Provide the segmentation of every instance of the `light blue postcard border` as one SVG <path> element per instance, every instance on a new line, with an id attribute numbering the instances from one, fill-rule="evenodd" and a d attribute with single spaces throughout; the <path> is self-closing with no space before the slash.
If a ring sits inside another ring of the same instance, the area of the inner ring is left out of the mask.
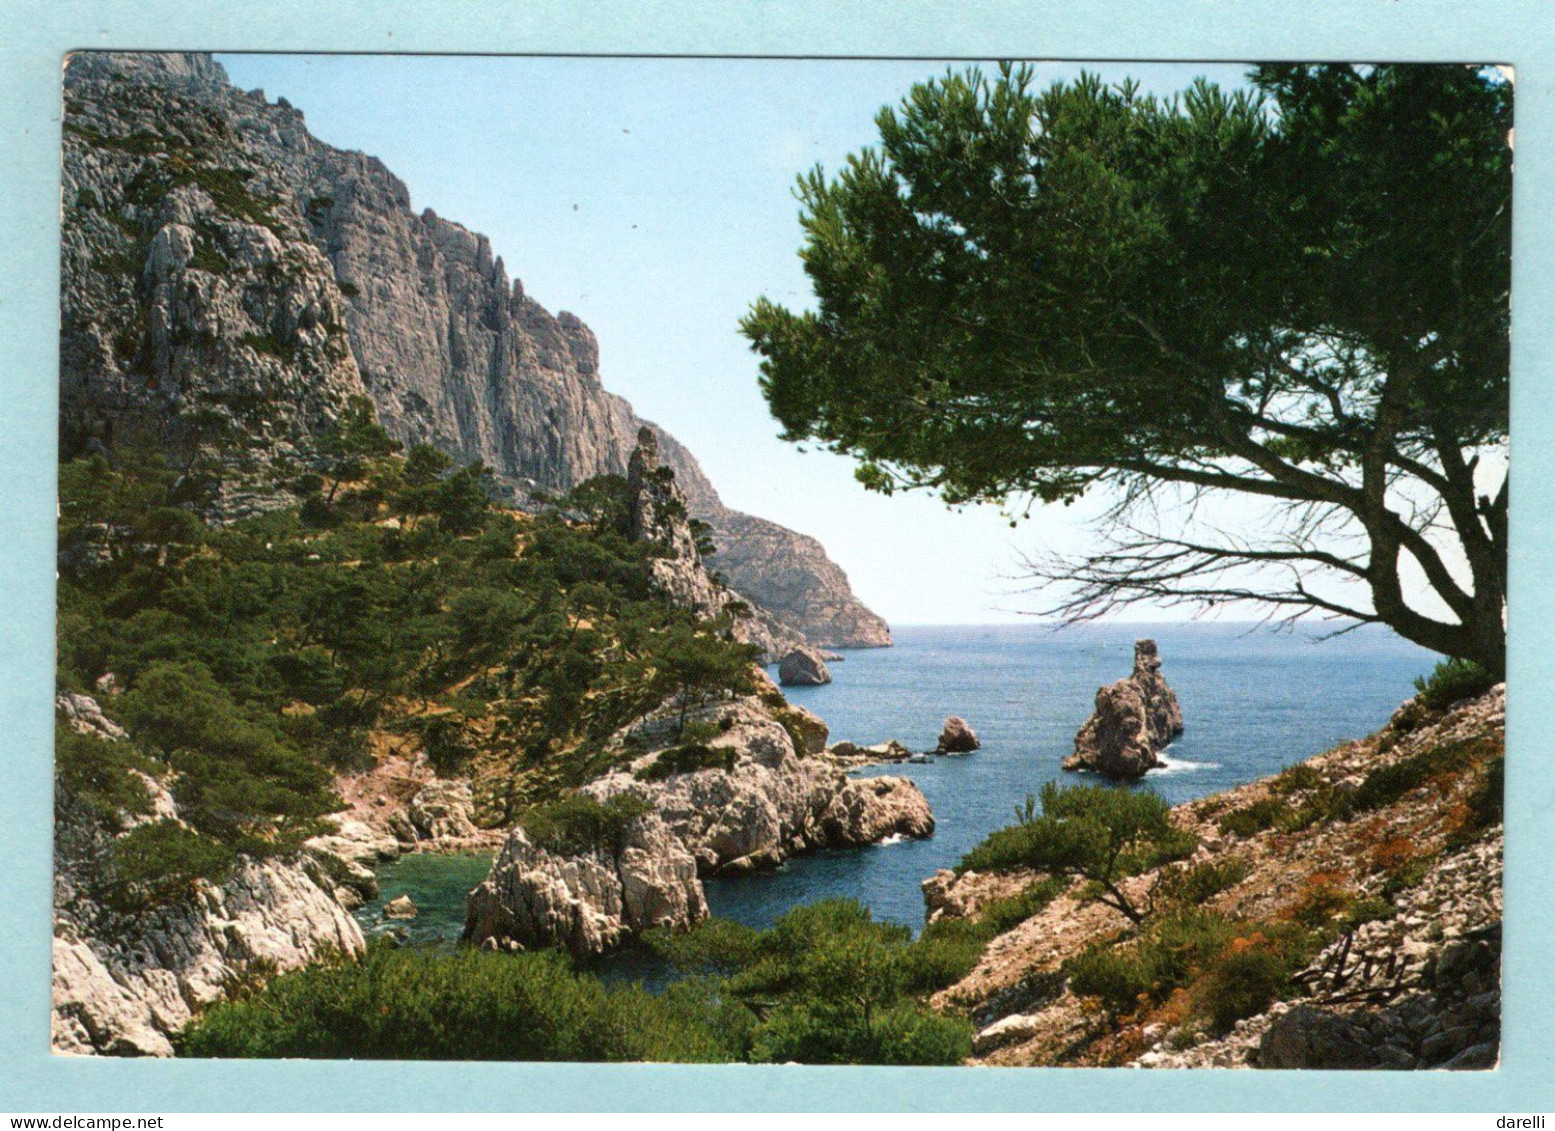
<path id="1" fill-rule="evenodd" d="M 0 1101 L 0 1110 L 50 1112 L 533 1110 L 1434 1110 L 1533 1111 L 1555 1107 L 1555 934 L 1549 845 L 1555 841 L 1555 692 L 1545 628 L 1555 625 L 1555 374 L 1555 4 L 1542 0 L 1040 0 L 949 5 L 895 0 L 802 2 L 385 0 L 199 2 L 194 0 L 6 0 L 0 10 L 0 608 Z M 945 56 L 1062 59 L 1467 61 L 1509 63 L 1517 67 L 1514 290 L 1511 718 L 1507 813 L 1504 1066 L 1492 1073 L 1293 1073 L 997 1069 L 863 1069 L 403 1063 L 127 1061 L 56 1058 L 48 1054 L 53 553 L 56 413 L 59 66 L 65 51 L 82 48 L 301 51 Z"/>

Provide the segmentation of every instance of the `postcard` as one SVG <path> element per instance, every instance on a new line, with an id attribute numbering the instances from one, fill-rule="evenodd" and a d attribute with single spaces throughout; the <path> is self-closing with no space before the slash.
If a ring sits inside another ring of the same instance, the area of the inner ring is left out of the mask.
<path id="1" fill-rule="evenodd" d="M 227 54 L 78 50 L 63 67 L 52 1048 L 57 1056 L 1491 1072 L 1501 1061 L 1503 768 L 1505 751 L 1514 71 L 1494 59 L 1401 63 Z"/>

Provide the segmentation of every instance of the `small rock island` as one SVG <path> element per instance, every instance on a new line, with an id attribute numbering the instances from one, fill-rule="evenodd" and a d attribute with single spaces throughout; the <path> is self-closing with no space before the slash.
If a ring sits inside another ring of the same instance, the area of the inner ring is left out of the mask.
<path id="1" fill-rule="evenodd" d="M 1097 690 L 1094 711 L 1076 735 L 1074 753 L 1063 763 L 1064 770 L 1090 770 L 1117 778 L 1135 779 L 1161 763 L 1158 753 L 1185 729 L 1178 699 L 1161 672 L 1161 662 L 1155 640 L 1142 639 L 1135 642 L 1134 668 L 1130 676 Z"/>
<path id="2" fill-rule="evenodd" d="M 981 743 L 976 733 L 964 718 L 957 716 L 950 716 L 945 720 L 935 753 L 946 754 L 964 754 L 980 749 Z"/>
<path id="3" fill-rule="evenodd" d="M 824 660 L 818 651 L 807 646 L 799 645 L 788 650 L 781 658 L 779 669 L 779 683 L 783 686 L 815 686 L 830 683 L 832 678 Z"/>

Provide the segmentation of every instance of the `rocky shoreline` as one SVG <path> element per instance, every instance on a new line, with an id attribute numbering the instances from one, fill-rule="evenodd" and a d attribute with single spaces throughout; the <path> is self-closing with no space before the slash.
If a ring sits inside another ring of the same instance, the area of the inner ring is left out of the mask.
<path id="1" fill-rule="evenodd" d="M 627 799 L 642 811 L 606 842 L 569 854 L 538 846 L 522 826 L 509 832 L 488 879 L 470 895 L 465 941 L 507 949 L 561 945 L 576 954 L 596 954 L 649 927 L 686 928 L 707 915 L 701 877 L 738 874 L 777 867 L 790 856 L 822 848 L 858 847 L 894 836 L 927 837 L 934 832 L 934 819 L 924 796 L 910 780 L 891 777 L 853 778 L 824 747 L 825 725 L 809 715 L 808 736 L 792 722 L 798 708 L 774 705 L 771 692 L 716 705 L 695 714 L 691 722 L 719 728 L 705 746 L 715 764 L 703 768 L 663 771 L 659 764 L 686 748 L 676 744 L 681 722 L 674 711 L 661 711 L 618 735 L 623 750 L 642 751 L 621 767 L 585 786 L 579 795 L 606 806 Z"/>
<path id="2" fill-rule="evenodd" d="M 172 1056 L 174 1037 L 197 1013 L 252 977 L 294 969 L 333 955 L 362 953 L 366 942 L 353 913 L 378 894 L 377 868 L 407 852 L 497 851 L 488 878 L 469 894 L 466 939 L 494 950 L 560 946 L 578 955 L 599 954 L 652 927 L 686 928 L 708 914 L 702 878 L 775 867 L 792 855 L 820 848 L 856 847 L 896 836 L 932 836 L 935 821 L 921 792 L 906 778 L 848 776 L 872 758 L 828 751 L 826 725 L 765 682 L 761 693 L 706 706 L 683 718 L 672 703 L 627 727 L 612 740 L 625 763 L 578 792 L 599 803 L 629 797 L 644 808 L 609 844 L 567 854 L 534 844 L 521 825 L 504 832 L 476 825 L 470 781 L 433 777 L 422 759 L 403 758 L 349 782 L 359 803 L 332 818 L 334 831 L 312 838 L 293 856 L 241 861 L 222 884 L 200 881 L 192 894 L 144 917 L 116 915 L 91 899 L 90 863 L 106 849 L 101 836 L 82 823 L 62 823 L 56 849 L 53 1046 L 58 1053 Z M 721 754 L 720 765 L 660 775 L 652 767 L 678 747 L 678 735 L 685 725 L 719 728 L 706 747 Z M 57 703 L 60 716 L 75 729 L 105 743 L 123 741 L 124 730 L 89 696 L 66 692 Z M 154 806 L 148 819 L 177 819 L 177 809 L 165 788 L 147 778 Z M 400 804 L 372 804 L 396 792 L 409 795 Z"/>
<path id="3" fill-rule="evenodd" d="M 500 846 L 487 877 L 468 897 L 465 942 L 497 951 L 560 946 L 581 957 L 603 953 L 652 928 L 685 929 L 707 915 L 704 878 L 772 867 L 798 852 L 931 834 L 935 823 L 921 792 L 903 778 L 849 776 L 848 770 L 908 752 L 899 744 L 826 746 L 826 725 L 768 687 L 757 694 L 709 705 L 689 716 L 690 725 L 718 729 L 706 745 L 717 764 L 659 773 L 655 765 L 681 751 L 679 714 L 670 704 L 619 732 L 613 741 L 628 758 L 578 793 L 602 806 L 628 799 L 637 805 L 608 842 L 569 852 L 541 843 L 521 824 L 502 834 L 474 828 L 465 782 L 437 780 L 420 786 L 407 804 L 370 825 L 347 813 L 294 858 L 244 863 L 224 885 L 204 885 L 197 900 L 133 925 L 109 944 L 94 911 L 72 889 L 73 868 L 61 865 L 56 924 L 55 1048 L 68 1053 L 168 1055 L 181 1025 L 254 973 L 295 968 L 333 953 L 359 953 L 365 943 L 349 911 L 376 892 L 375 867 L 401 853 Z M 1411 791 L 1367 816 L 1294 828 L 1248 827 L 1241 815 L 1270 811 L 1270 801 L 1300 813 L 1320 799 L 1362 790 L 1369 775 L 1457 744 L 1503 741 L 1505 690 L 1427 718 L 1408 704 L 1381 733 L 1320 755 L 1288 772 L 1177 807 L 1172 820 L 1200 839 L 1189 866 L 1240 864 L 1240 878 L 1203 904 L 1218 914 L 1279 920 L 1326 884 L 1342 888 L 1349 906 L 1399 886 L 1401 855 L 1416 863 L 1387 915 L 1363 922 L 1311 959 L 1309 985 L 1219 1035 L 1190 1027 L 1154 1006 L 1110 1025 L 1066 986 L 1060 968 L 1087 946 L 1129 936 L 1118 912 L 1069 892 L 993 938 L 973 971 L 932 1000 L 936 1008 L 971 1017 L 977 1026 L 972 1063 L 1176 1067 L 1490 1067 L 1499 1056 L 1500 825 L 1464 844 L 1452 838 L 1473 775 Z M 923 882 L 927 921 L 970 917 L 1029 888 L 1031 873 L 941 873 Z M 60 710 L 75 728 L 109 742 L 122 734 L 93 699 L 73 695 Z M 1160 874 L 1150 871 L 1124 881 L 1142 899 Z M 1365 983 L 1359 995 L 1336 993 L 1334 972 Z M 965 744 L 964 729 L 947 719 L 949 745 Z M 66 836 L 61 851 L 81 853 Z"/>

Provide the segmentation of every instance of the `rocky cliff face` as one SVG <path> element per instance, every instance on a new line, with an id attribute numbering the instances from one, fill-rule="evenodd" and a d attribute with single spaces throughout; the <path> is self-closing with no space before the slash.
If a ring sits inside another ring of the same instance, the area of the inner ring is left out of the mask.
<path id="1" fill-rule="evenodd" d="M 685 929 L 708 914 L 694 859 L 655 814 L 649 813 L 631 822 L 616 842 L 576 855 L 560 856 L 534 844 L 521 827 L 511 831 L 487 878 L 469 894 L 464 941 L 490 948 L 560 946 L 577 955 L 599 954 L 633 934 L 653 928 Z"/>
<path id="2" fill-rule="evenodd" d="M 1161 660 L 1154 640 L 1136 641 L 1134 667 L 1129 677 L 1097 690 L 1094 712 L 1076 735 L 1074 754 L 1063 763 L 1066 770 L 1091 770 L 1114 777 L 1136 778 L 1160 764 L 1159 753 L 1185 729 L 1179 702 L 1161 672 Z"/>
<path id="3" fill-rule="evenodd" d="M 601 384 L 599 347 L 591 331 L 571 313 L 552 314 L 523 292 L 485 238 L 427 210 L 415 214 L 407 187 L 375 158 L 327 146 L 308 133 L 301 110 L 232 88 L 221 67 L 205 55 L 86 54 L 73 55 L 67 74 L 62 425 L 67 451 L 117 443 L 133 422 L 165 429 L 175 423 L 195 441 L 213 419 L 237 424 L 252 451 L 305 459 L 314 437 L 347 395 L 366 390 L 391 434 L 404 443 L 428 442 L 464 461 L 483 460 L 519 501 L 535 490 L 561 491 L 600 473 L 623 473 L 643 420 Z M 845 577 L 814 540 L 725 507 L 690 453 L 655 427 L 695 515 L 709 522 L 722 552 L 718 565 L 734 587 L 818 644 L 869 647 L 890 643 L 887 626 L 852 596 Z"/>
<path id="4" fill-rule="evenodd" d="M 720 550 L 716 565 L 732 585 L 787 624 L 799 629 L 812 645 L 829 648 L 886 647 L 893 643 L 887 623 L 852 595 L 846 575 L 827 555 L 819 541 L 755 516 L 721 508 L 705 511 Z"/>
<path id="5" fill-rule="evenodd" d="M 140 437 L 176 463 L 217 440 L 243 455 L 226 459 L 222 475 L 224 494 L 240 498 L 247 484 L 273 481 L 289 462 L 309 457 L 314 439 L 351 395 L 365 392 L 346 334 L 344 304 L 329 261 L 315 245 L 293 202 L 284 168 L 210 99 L 221 70 L 204 57 L 142 57 L 131 65 L 116 55 L 74 55 L 67 74 L 63 157 L 61 435 L 64 453 L 121 446 Z"/>
<path id="6" fill-rule="evenodd" d="M 800 634 L 711 575 L 705 565 L 689 518 L 690 512 L 673 468 L 661 462 L 657 433 L 647 424 L 639 428 L 637 443 L 628 462 L 628 537 L 635 542 L 646 542 L 655 547 L 658 555 L 650 563 L 655 585 L 666 598 L 706 619 L 728 616 L 736 639 L 760 649 L 762 663 L 774 663 L 781 654 L 803 643 Z"/>
<path id="7" fill-rule="evenodd" d="M 232 874 L 220 885 L 201 880 L 189 897 L 138 915 L 113 911 L 94 897 L 93 862 L 107 850 L 107 837 L 90 822 L 65 813 L 56 828 L 52 1045 L 59 1053 L 168 1056 L 173 1052 L 170 1037 L 185 1025 L 199 1008 L 219 999 L 251 970 L 297 968 L 329 952 L 356 954 L 365 947 L 359 927 L 335 896 L 331 871 L 315 853 L 265 861 L 241 858 Z M 88 696 L 66 695 L 58 705 L 60 715 L 80 732 L 107 742 L 122 740 L 123 733 Z M 178 819 L 178 811 L 169 793 L 147 778 L 153 808 L 142 820 Z"/>
<path id="8" fill-rule="evenodd" d="M 536 845 L 522 828 L 512 830 L 487 879 L 470 894 L 465 940 L 494 948 L 561 945 L 576 954 L 596 954 L 649 927 L 685 928 L 707 914 L 701 875 L 730 874 L 775 867 L 792 854 L 820 848 L 866 845 L 893 836 L 928 837 L 935 827 L 927 801 L 912 782 L 894 777 L 850 778 L 824 749 L 824 727 L 818 736 L 788 714 L 794 708 L 774 708 L 753 696 L 710 707 L 692 716 L 691 725 L 715 724 L 720 730 L 707 747 L 730 756 L 729 763 L 658 775 L 652 767 L 679 743 L 678 711 L 662 711 L 632 725 L 616 737 L 623 749 L 643 751 L 626 766 L 589 784 L 580 793 L 601 803 L 628 796 L 646 803 L 647 812 L 630 823 L 615 842 L 563 856 Z"/>
<path id="9" fill-rule="evenodd" d="M 813 645 L 830 648 L 885 647 L 893 643 L 887 623 L 853 596 L 845 573 L 828 557 L 820 542 L 770 521 L 726 508 L 692 453 L 666 432 L 649 423 L 658 434 L 661 460 L 673 470 L 692 513 L 709 523 L 719 552 L 714 564 L 730 585 L 798 631 Z M 631 413 L 629 404 L 617 399 L 629 427 L 639 427 L 645 423 Z"/>

